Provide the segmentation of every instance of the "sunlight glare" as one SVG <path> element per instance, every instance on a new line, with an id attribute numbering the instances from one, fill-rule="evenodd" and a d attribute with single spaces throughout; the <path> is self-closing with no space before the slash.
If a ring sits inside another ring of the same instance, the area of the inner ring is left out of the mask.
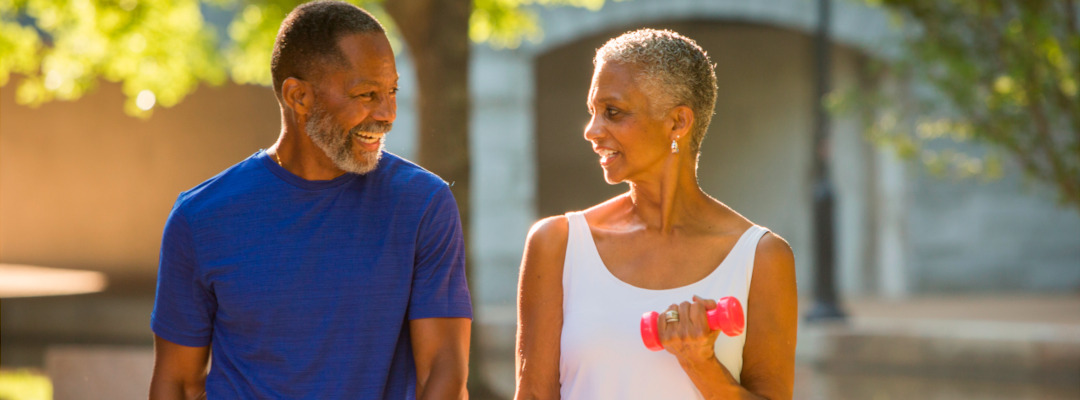
<path id="1" fill-rule="evenodd" d="M 136 104 L 138 108 L 145 111 L 149 110 L 154 107 L 156 101 L 156 97 L 152 91 L 148 90 L 142 90 L 138 95 L 136 99 Z"/>
<path id="2" fill-rule="evenodd" d="M 105 289 L 107 282 L 106 277 L 100 272 L 53 268 L 37 266 L 9 264 L 0 264 L 0 298 L 63 295 L 99 292 Z"/>

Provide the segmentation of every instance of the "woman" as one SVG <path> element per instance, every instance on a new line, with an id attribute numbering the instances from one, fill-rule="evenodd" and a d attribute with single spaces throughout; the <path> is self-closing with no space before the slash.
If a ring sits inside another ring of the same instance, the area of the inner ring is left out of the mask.
<path id="1" fill-rule="evenodd" d="M 629 191 L 586 210 L 540 220 L 530 231 L 523 258 L 519 286 L 519 320 L 517 342 L 517 399 L 593 399 L 792 398 L 797 317 L 797 299 L 792 250 L 782 238 L 756 225 L 707 194 L 698 186 L 696 172 L 698 150 L 710 121 L 716 97 L 716 79 L 710 59 L 694 41 L 673 32 L 646 29 L 627 33 L 606 43 L 594 57 L 595 70 L 586 103 L 592 116 L 584 135 L 596 153 L 608 184 L 629 183 Z M 746 333 L 731 337 L 709 330 L 705 311 L 716 307 L 715 299 L 728 296 L 738 297 L 746 312 Z M 657 325 L 665 351 L 651 352 L 642 344 L 638 319 L 647 311 L 664 311 Z"/>

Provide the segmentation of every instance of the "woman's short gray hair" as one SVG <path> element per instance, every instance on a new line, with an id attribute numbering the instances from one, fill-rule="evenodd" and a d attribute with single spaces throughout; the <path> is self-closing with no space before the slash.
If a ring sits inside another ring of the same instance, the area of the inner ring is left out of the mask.
<path id="1" fill-rule="evenodd" d="M 638 76 L 646 93 L 664 99 L 662 105 L 665 110 L 680 105 L 685 105 L 691 108 L 694 114 L 694 120 L 691 130 L 691 151 L 696 155 L 712 118 L 717 92 L 715 66 L 706 53 L 695 41 L 670 30 L 642 29 L 625 33 L 608 41 L 597 51 L 593 61 L 596 67 L 605 62 L 615 62 L 638 67 Z"/>

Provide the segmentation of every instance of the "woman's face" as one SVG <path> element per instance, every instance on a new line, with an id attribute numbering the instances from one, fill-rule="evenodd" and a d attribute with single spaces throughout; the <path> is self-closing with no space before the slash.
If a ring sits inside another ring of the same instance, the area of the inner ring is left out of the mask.
<path id="1" fill-rule="evenodd" d="M 635 78 L 636 67 L 614 62 L 604 62 L 596 66 L 586 104 L 592 117 L 584 132 L 585 139 L 591 143 L 594 151 L 600 156 L 600 163 L 604 171 L 605 179 L 610 185 L 626 181 L 636 181 L 649 174 L 662 172 L 663 161 L 670 152 L 670 140 L 668 134 L 672 125 L 660 110 L 654 110 L 659 99 L 649 95 Z"/>

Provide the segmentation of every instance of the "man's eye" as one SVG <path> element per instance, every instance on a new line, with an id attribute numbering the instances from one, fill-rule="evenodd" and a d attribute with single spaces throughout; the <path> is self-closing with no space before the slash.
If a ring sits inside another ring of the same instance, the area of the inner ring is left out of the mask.
<path id="1" fill-rule="evenodd" d="M 395 87 L 390 92 L 391 95 L 395 95 L 399 92 L 399 88 Z"/>
<path id="2" fill-rule="evenodd" d="M 609 107 L 604 111 L 609 118 L 617 116 L 620 112 L 619 110 Z"/>
<path id="3" fill-rule="evenodd" d="M 373 98 L 375 94 L 374 92 L 365 92 L 355 96 L 355 97 L 367 99 Z"/>

